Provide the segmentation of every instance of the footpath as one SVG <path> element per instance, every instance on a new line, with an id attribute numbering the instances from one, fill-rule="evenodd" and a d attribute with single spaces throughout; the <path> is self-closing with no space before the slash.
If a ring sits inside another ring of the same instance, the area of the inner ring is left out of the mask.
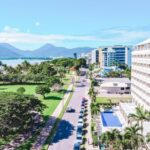
<path id="1" fill-rule="evenodd" d="M 32 150 L 41 150 L 42 148 L 42 146 L 45 142 L 51 131 L 56 120 L 57 119 L 64 108 L 63 108 L 67 102 L 68 99 L 70 95 L 73 88 L 73 84 L 71 84 L 68 88 L 68 89 L 65 95 L 64 96 L 64 97 L 59 104 L 49 119 L 46 124 L 41 131 L 38 137 L 37 138 L 35 143 L 33 143 L 33 145 L 31 149 Z"/>
<path id="2" fill-rule="evenodd" d="M 85 144 L 86 150 L 99 150 L 99 148 L 97 147 L 93 147 L 92 143 L 93 141 L 91 133 L 91 108 L 90 107 L 91 103 L 91 99 L 88 93 L 89 89 L 89 86 L 88 86 L 86 91 L 87 91 L 85 96 L 88 100 L 88 105 L 87 106 L 88 110 L 87 123 L 88 123 L 87 130 L 87 135 L 86 133 L 87 138 L 87 142 Z M 88 79 L 87 81 L 90 86 L 90 82 Z"/>

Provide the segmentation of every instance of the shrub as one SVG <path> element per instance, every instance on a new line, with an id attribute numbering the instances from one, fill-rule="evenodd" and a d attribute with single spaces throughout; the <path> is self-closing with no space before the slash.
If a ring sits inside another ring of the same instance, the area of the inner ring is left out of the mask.
<path id="1" fill-rule="evenodd" d="M 93 145 L 98 146 L 99 143 L 98 136 L 94 134 L 92 135 L 93 141 Z"/>
<path id="2" fill-rule="evenodd" d="M 85 144 L 87 140 L 86 137 L 83 137 L 83 143 L 81 144 Z"/>

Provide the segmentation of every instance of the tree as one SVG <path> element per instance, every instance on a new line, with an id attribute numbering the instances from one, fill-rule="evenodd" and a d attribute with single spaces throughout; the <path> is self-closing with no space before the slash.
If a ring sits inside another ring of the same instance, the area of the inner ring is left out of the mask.
<path id="1" fill-rule="evenodd" d="M 91 97 L 93 102 L 96 102 L 96 92 L 93 92 L 92 97 Z"/>
<path id="2" fill-rule="evenodd" d="M 86 67 L 86 60 L 83 58 L 78 59 L 76 60 L 75 65 L 76 69 L 79 70 L 79 68 L 84 67 Z"/>
<path id="3" fill-rule="evenodd" d="M 45 100 L 45 94 L 50 93 L 50 88 L 46 85 L 38 85 L 36 88 L 36 93 L 42 95 Z"/>
<path id="4" fill-rule="evenodd" d="M 31 66 L 31 65 L 28 61 L 24 60 L 26 61 L 23 61 L 21 65 L 22 65 L 23 70 L 28 70 Z"/>
<path id="5" fill-rule="evenodd" d="M 94 88 L 91 84 L 90 90 L 89 88 L 89 93 L 88 93 L 90 96 L 91 98 L 94 92 Z"/>
<path id="6" fill-rule="evenodd" d="M 56 77 L 50 77 L 47 81 L 46 79 L 46 84 L 50 87 L 52 87 L 56 84 L 62 85 L 62 83 L 59 77 L 55 76 Z"/>
<path id="7" fill-rule="evenodd" d="M 146 136 L 146 141 L 149 142 L 150 142 L 150 134 L 149 132 Z"/>
<path id="8" fill-rule="evenodd" d="M 0 93 L 0 102 L 1 100 L 0 107 L 0 137 L 3 138 L 7 137 L 11 135 L 20 134 L 20 133 L 30 131 L 30 130 L 33 126 L 35 122 L 34 117 L 37 113 L 41 113 L 44 109 L 45 107 L 40 100 L 35 97 L 31 95 L 21 95 L 17 93 L 7 92 L 2 92 L 4 93 Z"/>
<path id="9" fill-rule="evenodd" d="M 3 64 L 1 60 L 0 62 L 0 66 L 3 66 Z"/>
<path id="10" fill-rule="evenodd" d="M 129 118 L 131 118 L 137 121 L 138 125 L 140 121 L 141 123 L 141 133 L 143 136 L 143 122 L 145 121 L 149 121 L 150 120 L 149 116 L 149 112 L 145 110 L 143 109 L 145 108 L 138 106 L 140 107 L 136 107 L 136 111 L 135 114 L 129 114 Z"/>
<path id="11" fill-rule="evenodd" d="M 142 134 L 139 134 L 140 129 L 141 131 L 141 126 L 140 128 L 138 124 L 133 125 L 135 126 L 127 127 L 125 130 L 125 138 L 130 140 L 130 142 L 132 149 L 136 149 L 135 150 L 140 147 L 143 142 L 143 138 Z"/>
<path id="12" fill-rule="evenodd" d="M 90 64 L 89 67 L 89 71 L 93 71 L 94 69 L 94 64 Z"/>
<path id="13" fill-rule="evenodd" d="M 77 60 L 77 53 L 75 53 L 73 55 L 75 60 L 76 58 Z"/>
<path id="14" fill-rule="evenodd" d="M 22 94 L 26 93 L 24 92 L 26 91 L 24 87 L 21 87 L 17 89 L 17 93 Z"/>
<path id="15" fill-rule="evenodd" d="M 99 113 L 100 111 L 99 104 L 95 102 L 92 102 L 91 105 L 91 111 L 93 115 L 95 115 Z"/>
<path id="16" fill-rule="evenodd" d="M 102 134 L 100 137 L 102 143 L 105 143 L 106 147 L 111 148 L 109 149 L 114 149 L 112 148 L 116 147 L 120 149 L 121 145 L 120 140 L 121 142 L 122 136 L 118 130 L 116 129 L 111 130 L 113 131 L 108 131 Z"/>

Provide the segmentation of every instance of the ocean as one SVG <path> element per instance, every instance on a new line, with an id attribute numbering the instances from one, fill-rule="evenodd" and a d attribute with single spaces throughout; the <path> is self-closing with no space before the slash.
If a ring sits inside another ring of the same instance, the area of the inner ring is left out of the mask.
<path id="1" fill-rule="evenodd" d="M 19 64 L 20 64 L 24 61 L 26 60 L 27 61 L 31 64 L 40 63 L 44 61 L 47 61 L 51 59 L 0 59 L 0 60 L 2 63 L 7 65 L 10 66 L 14 67 L 18 65 Z"/>

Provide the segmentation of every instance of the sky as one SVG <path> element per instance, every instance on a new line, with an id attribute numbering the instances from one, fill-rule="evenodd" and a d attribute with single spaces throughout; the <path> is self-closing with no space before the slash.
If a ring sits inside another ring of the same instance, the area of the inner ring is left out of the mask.
<path id="1" fill-rule="evenodd" d="M 67 47 L 71 48 L 76 47 L 82 47 L 86 46 L 91 47 L 96 47 L 110 45 L 134 45 L 150 37 L 150 0 L 1 0 L 0 7 L 0 43 L 9 43 L 15 46 L 24 50 L 32 50 L 37 48 L 46 43 L 50 43 L 59 46 Z"/>

